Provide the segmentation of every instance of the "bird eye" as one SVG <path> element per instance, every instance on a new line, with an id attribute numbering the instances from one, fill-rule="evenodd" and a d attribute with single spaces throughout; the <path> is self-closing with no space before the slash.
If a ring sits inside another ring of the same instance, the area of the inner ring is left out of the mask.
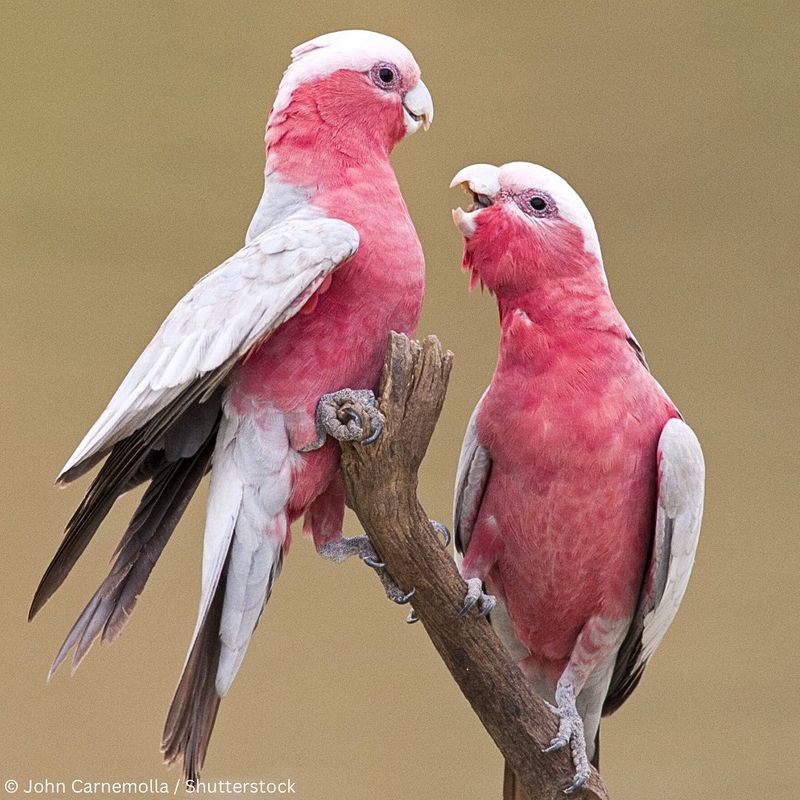
<path id="1" fill-rule="evenodd" d="M 521 210 L 528 215 L 543 218 L 551 217 L 557 214 L 557 208 L 555 203 L 551 196 L 542 190 L 529 190 L 516 197 L 517 203 Z"/>
<path id="2" fill-rule="evenodd" d="M 400 83 L 398 70 L 394 64 L 388 63 L 379 63 L 374 65 L 370 71 L 370 76 L 373 83 L 380 88 L 386 90 L 397 88 Z"/>

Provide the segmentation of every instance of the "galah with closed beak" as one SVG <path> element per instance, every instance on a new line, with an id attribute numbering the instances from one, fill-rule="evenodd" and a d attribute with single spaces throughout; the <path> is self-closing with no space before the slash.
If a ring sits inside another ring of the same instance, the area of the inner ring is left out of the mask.
<path id="1" fill-rule="evenodd" d="M 461 170 L 453 180 L 471 195 L 471 206 L 453 211 L 454 222 L 464 238 L 463 268 L 497 298 L 501 328 L 500 352 L 493 378 L 471 416 L 461 452 L 455 494 L 455 540 L 462 574 L 469 587 L 464 608 L 489 616 L 495 631 L 539 693 L 549 701 L 560 725 L 548 751 L 570 745 L 575 771 L 568 793 L 577 790 L 588 779 L 590 761 L 598 762 L 600 716 L 612 713 L 628 698 L 675 615 L 689 580 L 699 534 L 704 496 L 704 461 L 698 440 L 647 367 L 644 353 L 611 299 L 593 219 L 580 197 L 562 178 L 541 166 L 519 162 L 498 167 L 481 163 Z M 523 796 L 507 766 L 504 800 Z"/>
<path id="2" fill-rule="evenodd" d="M 295 48 L 267 121 L 265 186 L 242 249 L 200 280 L 170 313 L 60 474 L 61 485 L 72 481 L 104 461 L 37 590 L 31 609 L 32 617 L 62 583 L 117 498 L 140 483 L 148 486 L 120 543 L 112 569 L 71 630 L 53 664 L 54 670 L 74 645 L 76 667 L 98 636 L 109 642 L 121 632 L 152 569 L 204 474 L 211 471 L 203 554 L 202 587 L 198 619 L 181 678 L 165 724 L 162 748 L 168 763 L 182 758 L 186 778 L 198 777 L 221 698 L 229 690 L 289 548 L 289 525 L 300 516 L 318 551 L 336 562 L 357 554 L 380 572 L 382 568 L 365 537 L 343 538 L 344 490 L 337 445 L 326 434 L 365 440 L 379 431 L 381 421 L 373 403 L 389 331 L 414 334 L 423 300 L 424 268 L 423 252 L 390 163 L 390 151 L 402 139 L 433 122 L 433 103 L 411 52 L 397 40 L 381 34 L 355 30 L 326 34 Z M 340 400 L 356 399 L 367 405 L 370 423 L 355 411 L 343 425 L 334 413 Z M 407 599 L 382 571 L 387 592 L 398 602 Z"/>

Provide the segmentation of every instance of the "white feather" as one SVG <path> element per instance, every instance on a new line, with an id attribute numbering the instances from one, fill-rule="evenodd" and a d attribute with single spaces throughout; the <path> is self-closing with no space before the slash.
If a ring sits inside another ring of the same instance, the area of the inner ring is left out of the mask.
<path id="1" fill-rule="evenodd" d="M 644 617 L 641 651 L 636 665 L 643 665 L 655 651 L 673 620 L 684 595 L 692 569 L 699 537 L 703 507 L 705 471 L 703 455 L 698 439 L 690 427 L 680 419 L 671 419 L 664 427 L 659 441 L 660 469 L 656 523 L 656 549 L 660 544 L 669 549 L 660 556 L 668 559 L 667 573 L 663 593 L 652 610 Z M 667 542 L 668 526 L 671 522 L 671 536 Z"/>

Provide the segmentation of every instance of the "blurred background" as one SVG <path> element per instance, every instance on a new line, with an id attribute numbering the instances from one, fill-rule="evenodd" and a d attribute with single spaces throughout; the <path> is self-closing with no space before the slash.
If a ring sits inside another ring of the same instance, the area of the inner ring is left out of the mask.
<path id="1" fill-rule="evenodd" d="M 393 161 L 428 258 L 428 292 L 420 334 L 435 332 L 457 355 L 447 402 L 421 476 L 420 497 L 430 516 L 448 522 L 457 454 L 468 415 L 492 373 L 497 347 L 497 313 L 491 297 L 468 293 L 449 211 L 463 196 L 446 188 L 453 173 L 473 161 L 535 160 L 565 175 L 593 211 L 615 300 L 646 350 L 651 367 L 702 439 L 708 466 L 707 508 L 695 573 L 680 614 L 632 699 L 603 726 L 603 773 L 614 799 L 787 797 L 796 795 L 798 692 L 798 300 L 798 9 L 795 3 L 364 4 L 356 2 L 142 3 L 12 4 L 3 11 L 0 237 L 3 283 L 2 521 L 0 630 L 6 655 L 0 670 L 0 779 L 170 779 L 158 755 L 161 728 L 195 621 L 205 497 L 197 496 L 155 570 L 130 625 L 113 647 L 96 646 L 72 680 L 67 666 L 46 686 L 47 668 L 70 625 L 107 571 L 107 562 L 137 499 L 121 501 L 66 584 L 30 627 L 24 620 L 33 591 L 87 482 L 60 492 L 52 488 L 55 475 L 170 308 L 198 277 L 239 248 L 262 189 L 264 121 L 292 46 L 325 31 L 361 26 L 392 34 L 414 51 L 436 104 L 435 125 L 398 146 Z M 404 626 L 405 611 L 386 601 L 372 573 L 357 563 L 333 567 L 298 536 L 236 684 L 222 705 L 203 778 L 293 779 L 302 800 L 389 798 L 499 798 L 503 762 L 419 627 Z"/>

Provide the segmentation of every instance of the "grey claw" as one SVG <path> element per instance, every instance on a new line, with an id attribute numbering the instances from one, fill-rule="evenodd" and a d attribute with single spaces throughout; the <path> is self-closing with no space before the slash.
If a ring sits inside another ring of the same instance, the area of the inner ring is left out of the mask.
<path id="1" fill-rule="evenodd" d="M 408 593 L 403 595 L 398 598 L 392 597 L 393 602 L 400 605 L 407 604 L 414 595 L 416 591 L 415 586 Z"/>
<path id="2" fill-rule="evenodd" d="M 351 409 L 346 409 L 345 414 L 350 420 L 352 422 L 361 429 L 363 430 L 363 421 L 360 415 Z"/>
<path id="3" fill-rule="evenodd" d="M 447 548 L 451 541 L 451 534 L 448 528 L 444 525 L 434 520 L 429 520 L 436 533 L 442 538 L 444 547 Z"/>
<path id="4" fill-rule="evenodd" d="M 416 614 L 416 612 L 412 609 L 405 620 L 407 624 L 412 624 L 418 622 L 420 618 Z"/>
<path id="5" fill-rule="evenodd" d="M 569 743 L 571 748 L 571 759 L 575 770 L 573 776 L 573 783 L 564 790 L 565 794 L 570 795 L 580 789 L 586 782 L 590 775 L 590 768 L 587 756 L 583 721 L 576 708 L 576 695 L 572 684 L 559 681 L 555 692 L 556 706 L 547 703 L 549 707 L 559 719 L 559 728 L 557 734 L 551 741 L 550 746 L 542 751 L 548 753 L 564 748 Z"/>
<path id="6" fill-rule="evenodd" d="M 481 608 L 477 615 L 480 617 L 488 617 L 491 612 L 494 608 L 496 604 L 496 600 L 494 596 L 490 595 L 485 595 L 482 603 Z"/>
<path id="7" fill-rule="evenodd" d="M 406 594 L 397 586 L 385 570 L 385 563 L 380 561 L 367 535 L 343 538 L 328 543 L 319 548 L 319 555 L 339 564 L 351 556 L 358 555 L 362 562 L 374 570 L 380 581 L 388 598 L 399 604 L 406 604 L 415 594 L 415 588 Z"/>
<path id="8" fill-rule="evenodd" d="M 475 604 L 477 602 L 477 598 L 468 597 L 465 601 L 464 605 L 457 615 L 460 617 L 466 615 Z"/>
<path id="9" fill-rule="evenodd" d="M 362 439 L 360 443 L 364 446 L 369 445 L 375 442 L 379 438 L 383 431 L 383 423 L 378 419 L 373 421 L 374 428 L 372 433 L 369 437 Z"/>
<path id="10" fill-rule="evenodd" d="M 478 604 L 478 616 L 485 617 L 492 611 L 496 604 L 496 598 L 492 595 L 484 593 L 481 579 L 477 578 L 471 578 L 466 581 L 467 585 L 467 590 L 463 607 L 459 612 L 459 616 L 463 616 Z"/>
<path id="11" fill-rule="evenodd" d="M 571 785 L 564 790 L 564 794 L 568 795 L 572 794 L 581 788 L 587 782 L 589 775 L 582 775 L 577 777 Z"/>
<path id="12" fill-rule="evenodd" d="M 374 394 L 371 390 L 355 390 L 347 388 L 321 396 L 318 402 L 316 414 L 316 421 L 318 436 L 310 448 L 320 447 L 329 435 L 340 441 L 360 442 L 365 445 L 374 442 L 383 430 L 383 418 L 377 407 Z M 368 437 L 362 438 L 365 430 L 365 417 L 368 418 L 372 432 Z M 351 407 L 342 407 L 346 404 L 359 405 L 363 410 L 363 414 Z"/>

